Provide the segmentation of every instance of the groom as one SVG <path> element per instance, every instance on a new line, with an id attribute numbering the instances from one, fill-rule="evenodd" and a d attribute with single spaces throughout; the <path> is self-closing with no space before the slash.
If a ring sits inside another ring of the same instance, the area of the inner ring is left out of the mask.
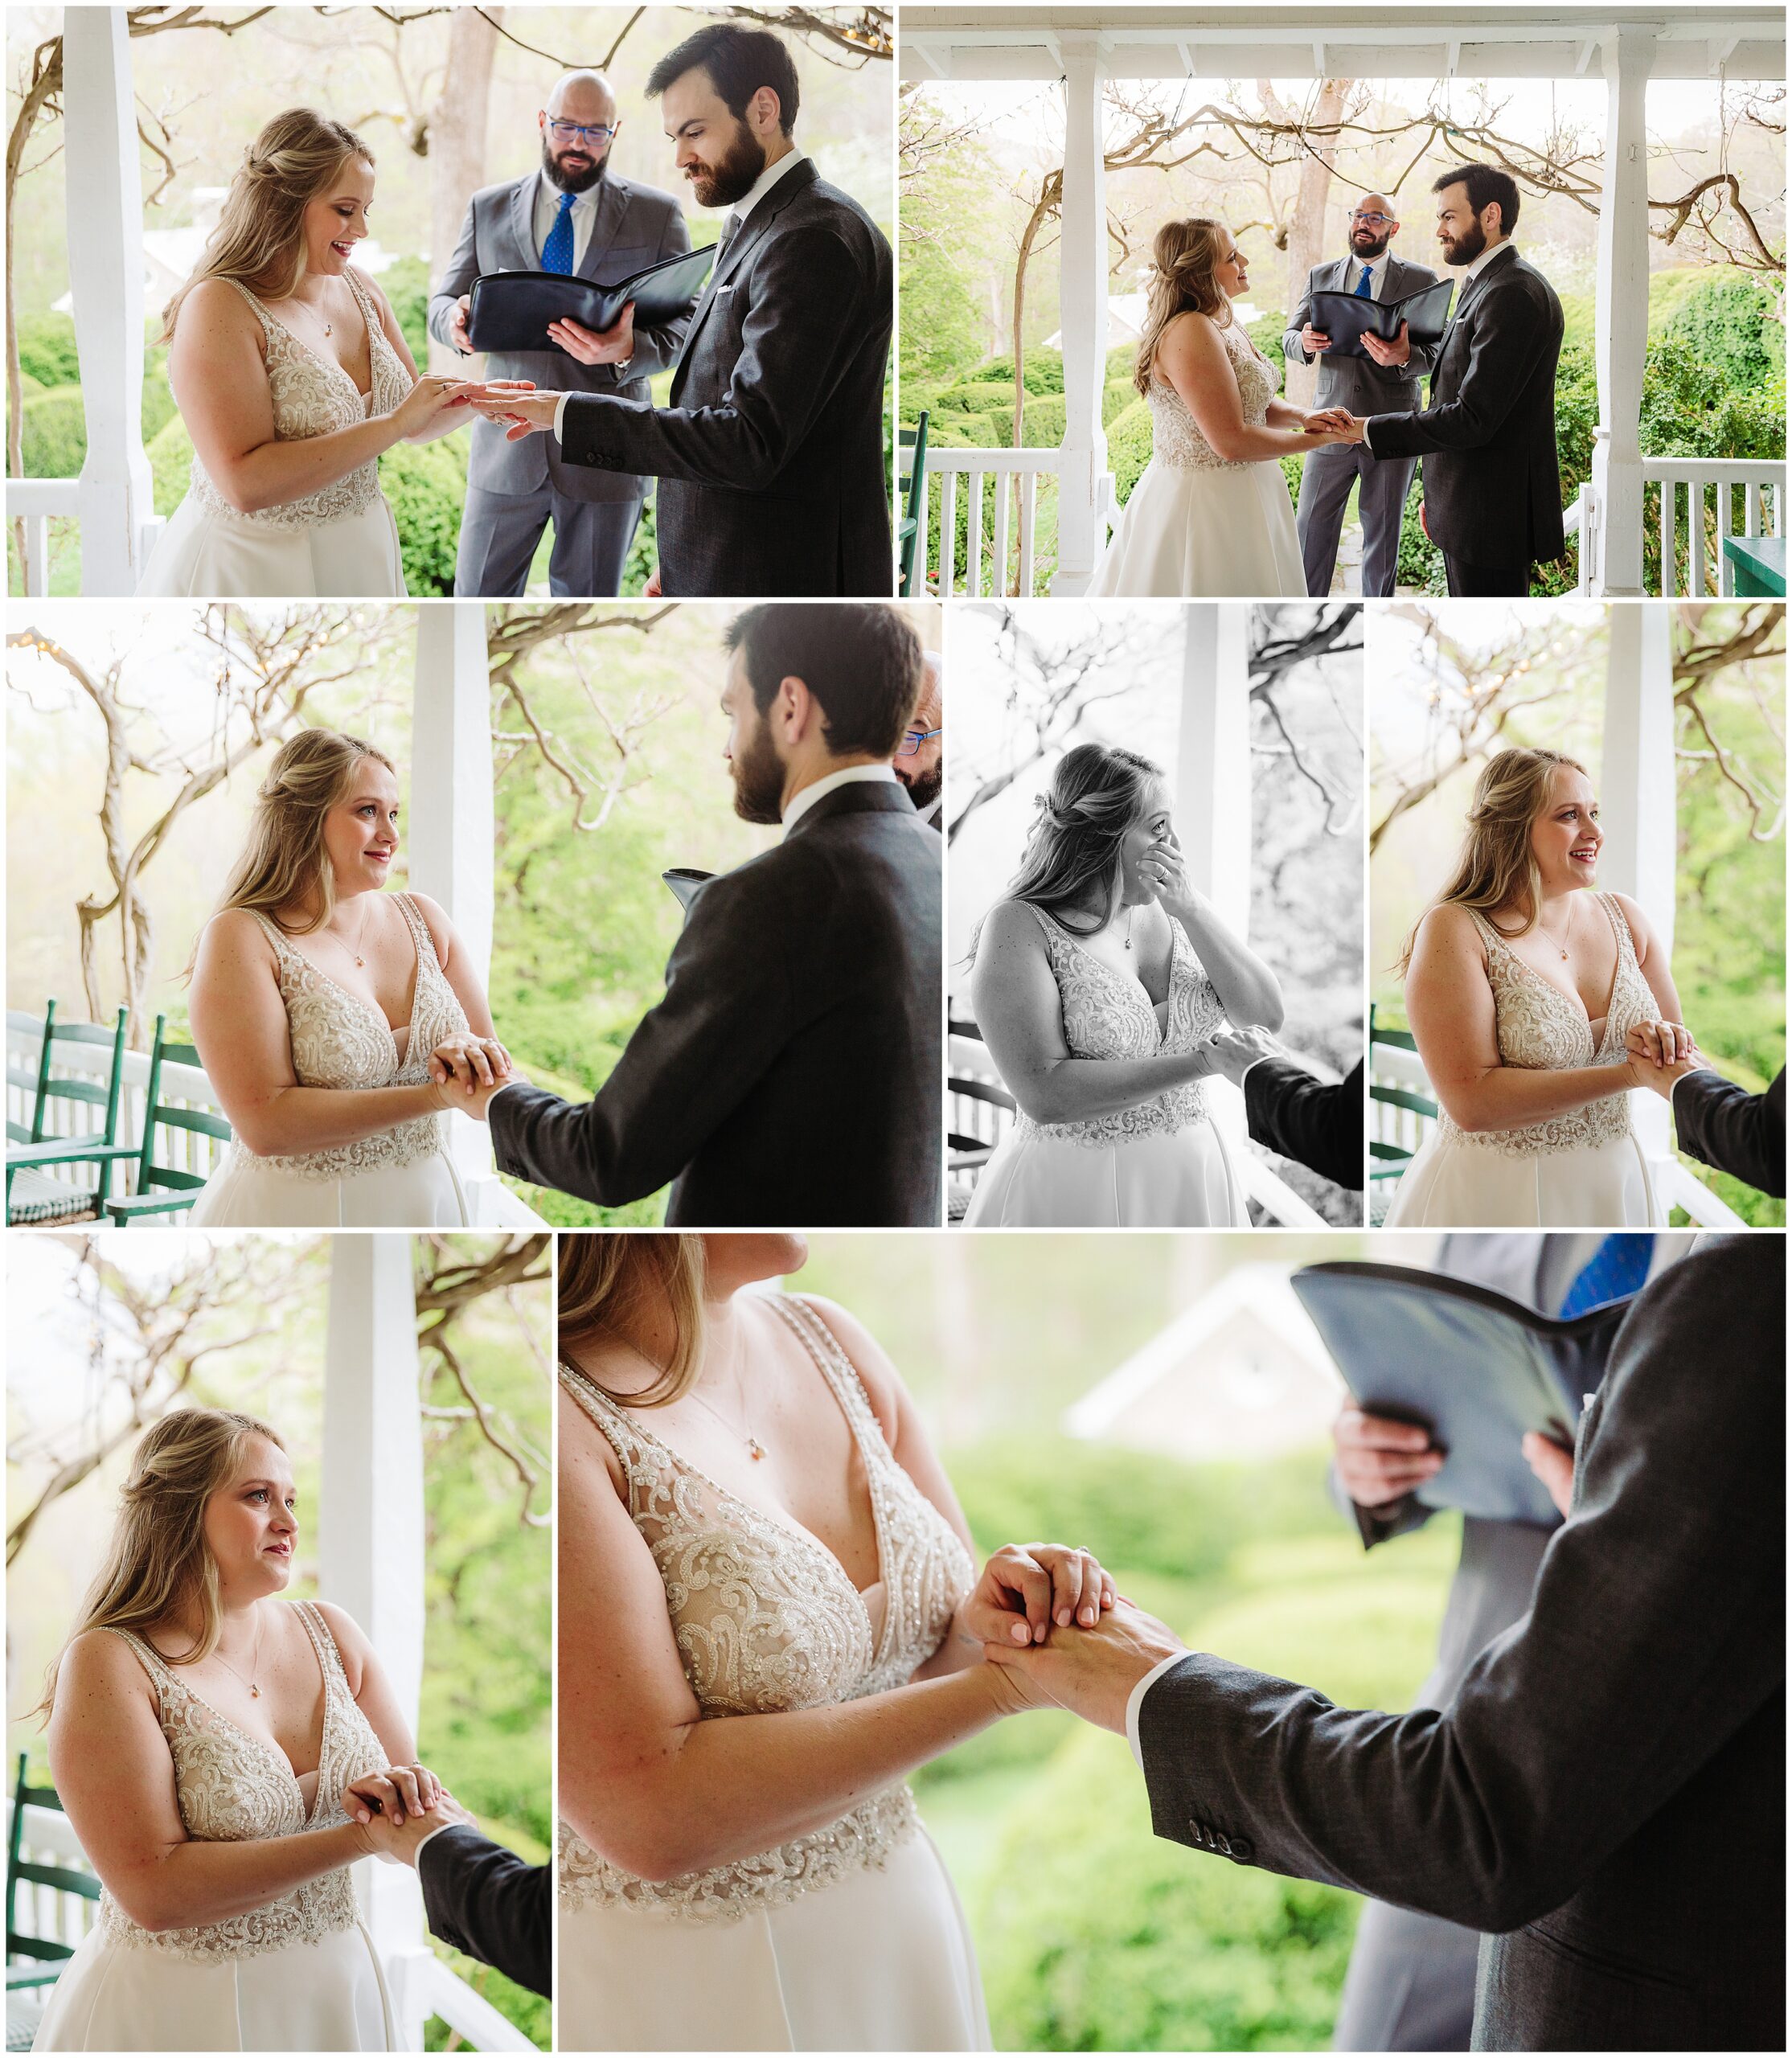
<path id="1" fill-rule="evenodd" d="M 1183 1647 L 1163 1625 L 1128 1609 L 1034 1650 L 986 1647 L 1033 1692 L 1130 1736 L 1143 1771 L 1157 1834 L 1232 1862 L 1331 1883 L 1483 1931 L 1474 2043 L 1482 2049 L 1782 2049 L 1785 2030 L 1785 1256 L 1780 1238 L 1740 1236 L 1709 1241 L 1643 1289 L 1617 1332 L 1605 1377 L 1582 1415 L 1571 1514 L 1544 1553 L 1528 1613 L 1480 1651 L 1446 1707 L 1397 1715 L 1340 1710 L 1316 1691 Z M 1697 1377 L 1716 1343 L 1720 1375 Z"/>
<path id="2" fill-rule="evenodd" d="M 670 1227 L 937 1226 L 941 1203 L 941 869 L 939 839 L 923 825 L 891 764 L 921 692 L 923 657 L 917 632 L 892 604 L 760 605 L 734 621 L 723 704 L 736 813 L 749 822 L 784 825 L 781 843 L 699 888 L 667 967 L 665 998 L 644 1017 L 596 1098 L 576 1106 L 525 1082 L 482 1092 L 501 1170 L 614 1207 L 674 1183 L 666 1220 Z"/>
<path id="3" fill-rule="evenodd" d="M 434 1808 L 407 1816 L 397 1826 L 382 1814 L 365 1826 L 376 1857 L 412 1866 L 420 1879 L 429 1927 L 436 1936 L 541 1995 L 551 1994 L 552 1868 L 533 1865 L 479 1833 L 472 1816 L 444 1790 Z"/>
<path id="4" fill-rule="evenodd" d="M 891 595 L 894 580 L 884 453 L 884 387 L 893 313 L 892 251 L 880 232 L 856 202 L 824 182 L 793 138 L 800 93 L 795 68 L 784 44 L 768 32 L 722 22 L 700 28 L 654 67 L 646 90 L 662 97 L 665 129 L 702 206 L 728 207 L 711 277 L 695 311 L 665 408 L 605 392 L 513 396 L 485 412 L 512 423 L 511 438 L 546 431 L 557 441 L 564 465 L 656 476 L 658 568 L 650 595 L 716 596 Z M 565 345 L 580 362 L 593 362 L 575 338 Z"/>
<path id="5" fill-rule="evenodd" d="M 1354 420 L 1355 436 L 1377 461 L 1424 459 L 1421 516 L 1427 535 L 1443 553 L 1450 595 L 1520 597 L 1528 593 L 1532 563 L 1558 560 L 1565 550 L 1553 404 L 1556 372 L 1564 329 L 1561 305 L 1547 279 L 1519 256 L 1511 240 L 1519 217 L 1519 188 L 1507 174 L 1476 163 L 1445 172 L 1437 181 L 1437 240 L 1447 264 L 1466 271 L 1454 311 L 1438 350 L 1429 407 L 1417 412 L 1380 412 Z"/>

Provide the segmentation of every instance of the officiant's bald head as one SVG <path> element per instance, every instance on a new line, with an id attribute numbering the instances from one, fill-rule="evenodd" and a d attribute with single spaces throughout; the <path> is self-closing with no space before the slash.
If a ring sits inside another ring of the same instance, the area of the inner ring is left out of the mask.
<path id="1" fill-rule="evenodd" d="M 609 149 L 619 125 L 617 100 L 605 75 L 595 70 L 582 69 L 565 72 L 555 84 L 537 117 L 542 141 L 543 172 L 561 191 L 576 194 L 586 191 L 605 177 Z"/>
<path id="2" fill-rule="evenodd" d="M 1353 254 L 1371 262 L 1386 249 L 1400 227 L 1396 205 L 1388 195 L 1372 192 L 1363 195 L 1356 203 L 1349 222 L 1350 247 Z"/>

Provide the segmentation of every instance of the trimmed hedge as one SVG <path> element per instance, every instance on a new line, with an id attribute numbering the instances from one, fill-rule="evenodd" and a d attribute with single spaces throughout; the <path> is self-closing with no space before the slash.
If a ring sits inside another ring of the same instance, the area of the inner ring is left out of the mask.
<path id="1" fill-rule="evenodd" d="M 154 484 L 154 503 L 156 514 L 165 519 L 172 516 L 188 489 L 193 448 L 183 420 L 176 413 L 146 445 Z"/>
<path id="2" fill-rule="evenodd" d="M 22 371 L 47 389 L 79 383 L 80 369 L 72 317 L 55 312 L 23 318 L 18 324 L 18 355 Z"/>
<path id="3" fill-rule="evenodd" d="M 70 479 L 79 476 L 85 456 L 85 425 L 81 390 L 78 384 L 64 384 L 25 400 L 23 409 L 22 459 L 27 477 L 50 479 Z"/>
<path id="4" fill-rule="evenodd" d="M 1731 389 L 1763 387 L 1777 375 L 1784 376 L 1786 330 L 1776 316 L 1773 296 L 1750 277 L 1724 274 L 1687 293 L 1663 327 L 1663 339 L 1686 346 L 1700 363 L 1720 371 Z"/>
<path id="5" fill-rule="evenodd" d="M 1110 427 L 1115 420 L 1141 397 L 1130 375 L 1121 379 L 1110 378 L 1105 382 L 1103 391 L 1102 417 L 1104 428 Z"/>
<path id="6" fill-rule="evenodd" d="M 399 539 L 407 592 L 414 597 L 452 596 L 459 527 L 466 485 L 468 438 L 458 433 L 423 445 L 400 443 L 379 458 L 380 485 L 392 509 Z"/>
<path id="7" fill-rule="evenodd" d="M 1148 402 L 1141 396 L 1120 413 L 1108 428 L 1109 467 L 1113 476 L 1116 504 L 1123 506 L 1149 461 L 1152 453 L 1153 422 Z"/>

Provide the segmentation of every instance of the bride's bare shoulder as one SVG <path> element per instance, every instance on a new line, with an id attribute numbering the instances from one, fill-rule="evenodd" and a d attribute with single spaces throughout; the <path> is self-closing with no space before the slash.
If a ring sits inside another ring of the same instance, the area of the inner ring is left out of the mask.
<path id="1" fill-rule="evenodd" d="M 1423 954 L 1428 960 L 1442 965 L 1454 960 L 1465 963 L 1479 960 L 1484 956 L 1484 946 L 1474 918 L 1467 908 L 1455 902 L 1444 901 L 1433 904 L 1422 916 L 1414 933 L 1414 957 Z"/>
<path id="2" fill-rule="evenodd" d="M 154 1691 L 142 1663 L 123 1637 L 105 1627 L 85 1630 L 70 1642 L 57 1665 L 56 1701 L 58 1707 L 67 1706 L 72 1699 L 100 1697 L 109 1699 L 131 1694 L 146 1695 Z"/>
<path id="3" fill-rule="evenodd" d="M 273 948 L 256 915 L 246 908 L 232 907 L 218 910 L 210 917 L 199 934 L 196 962 L 199 970 L 214 971 L 273 962 Z"/>
<path id="4" fill-rule="evenodd" d="M 818 1294 L 806 1293 L 798 1296 L 828 1329 L 859 1375 L 887 1440 L 893 1446 L 896 1437 L 903 1385 L 900 1375 L 892 1360 L 863 1324 L 839 1303 Z"/>
<path id="5" fill-rule="evenodd" d="M 1004 950 L 1016 949 L 1043 949 L 1043 934 L 1039 915 L 1031 904 L 1017 899 L 1007 899 L 994 903 L 984 917 L 979 936 L 979 957 L 990 947 Z"/>

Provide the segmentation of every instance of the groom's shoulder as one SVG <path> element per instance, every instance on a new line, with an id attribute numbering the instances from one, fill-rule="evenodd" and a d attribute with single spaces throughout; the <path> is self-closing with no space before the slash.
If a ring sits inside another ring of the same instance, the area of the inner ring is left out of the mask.
<path id="1" fill-rule="evenodd" d="M 785 228 L 824 224 L 853 242 L 885 243 L 882 232 L 865 208 L 854 197 L 818 176 L 782 211 L 781 219 Z"/>
<path id="2" fill-rule="evenodd" d="M 1705 1398 L 1713 1403 L 1726 1388 L 1745 1406 L 1751 1390 L 1763 1398 L 1770 1389 L 1784 1393 L 1781 1380 L 1785 1320 L 1786 1256 L 1782 1236 L 1744 1232 L 1708 1239 L 1683 1259 L 1666 1268 L 1639 1295 L 1620 1333 L 1628 1358 L 1656 1355 L 1669 1363 L 1674 1379 L 1683 1375 L 1687 1364 L 1709 1351 L 1714 1322 L 1722 1325 L 1738 1379 L 1714 1382 Z M 1770 1362 L 1774 1371 L 1771 1380 L 1749 1380 L 1747 1368 Z"/>

